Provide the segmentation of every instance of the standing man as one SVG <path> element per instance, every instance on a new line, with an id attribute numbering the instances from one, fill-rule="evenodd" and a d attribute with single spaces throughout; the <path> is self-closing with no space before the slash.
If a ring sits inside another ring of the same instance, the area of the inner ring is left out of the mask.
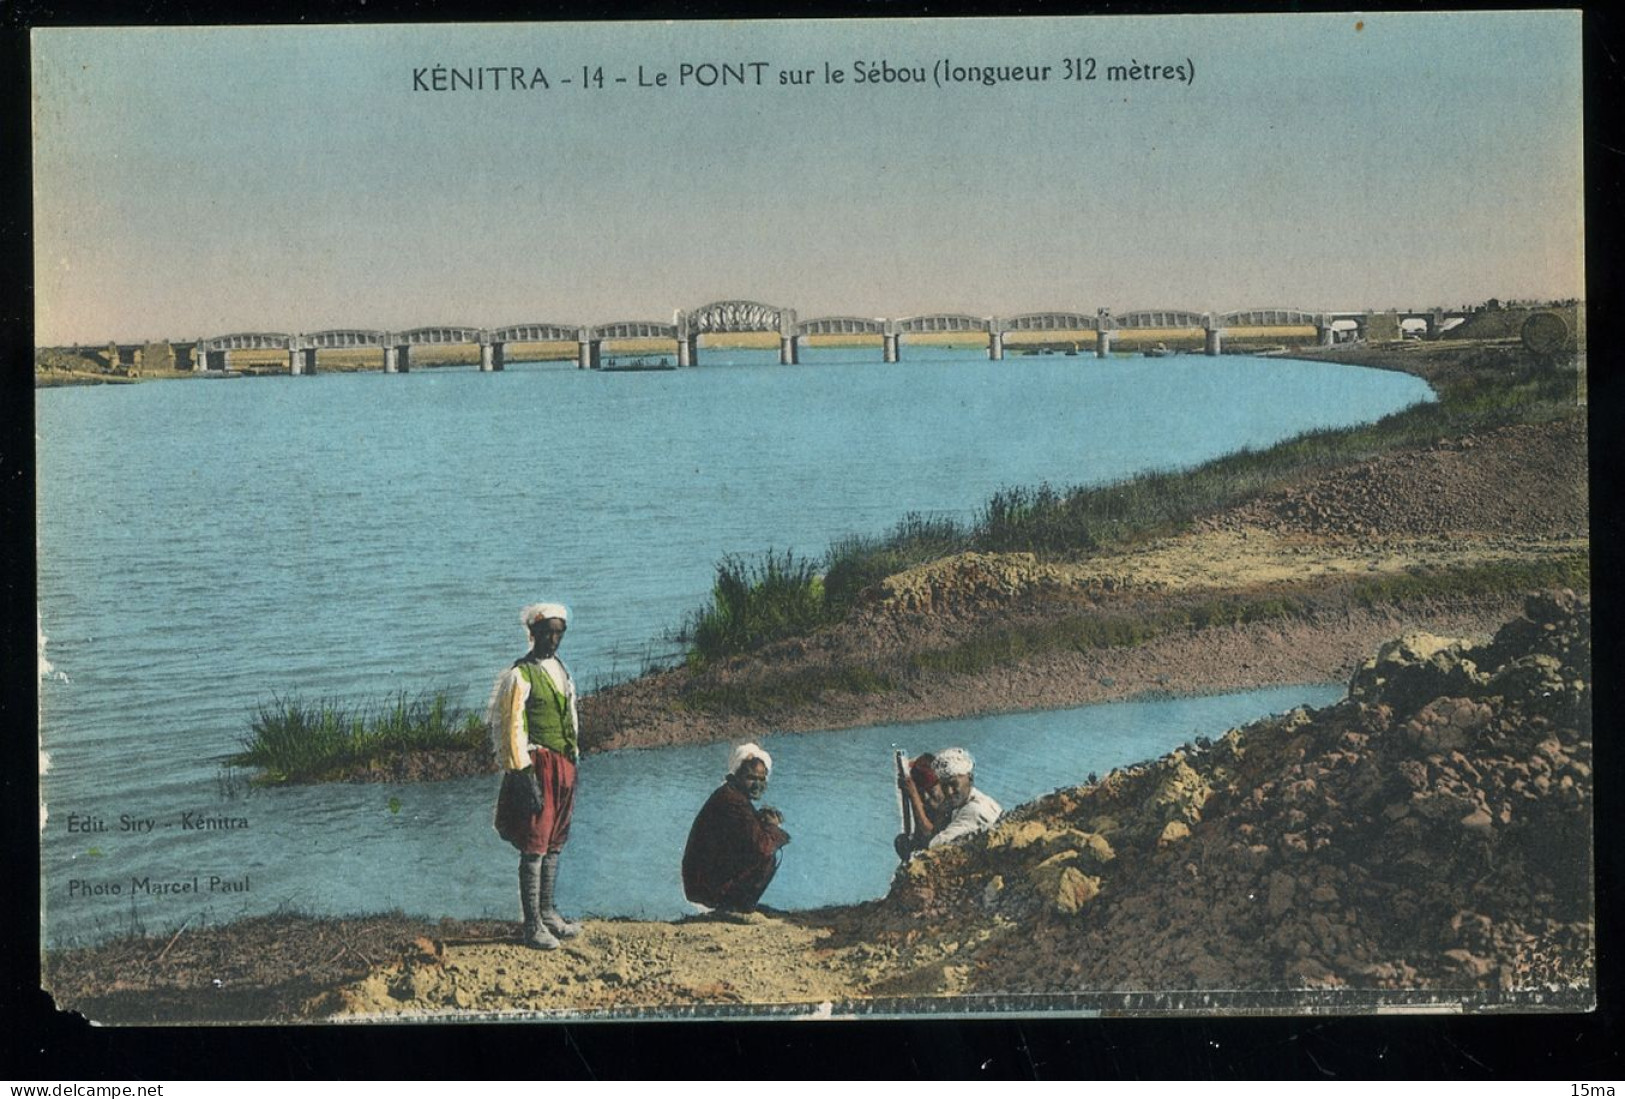
<path id="1" fill-rule="evenodd" d="M 579 755 L 578 742 L 577 693 L 569 672 L 556 655 L 568 623 L 568 609 L 559 603 L 538 603 L 525 607 L 520 615 L 531 641 L 530 651 L 499 678 L 493 695 L 490 716 L 494 752 L 504 772 L 495 814 L 496 832 L 520 851 L 519 886 L 524 925 L 523 942 L 532 948 L 550 950 L 579 933 L 579 925 L 564 918 L 554 906 L 559 856 L 569 836 Z"/>
<path id="2" fill-rule="evenodd" d="M 692 824 L 682 860 L 682 875 L 685 895 L 692 903 L 732 912 L 751 912 L 777 871 L 782 847 L 791 840 L 782 828 L 782 813 L 767 806 L 758 809 L 751 804 L 763 796 L 772 765 L 771 756 L 753 742 L 735 748 L 730 758 L 729 771 L 721 786 L 709 797 Z"/>

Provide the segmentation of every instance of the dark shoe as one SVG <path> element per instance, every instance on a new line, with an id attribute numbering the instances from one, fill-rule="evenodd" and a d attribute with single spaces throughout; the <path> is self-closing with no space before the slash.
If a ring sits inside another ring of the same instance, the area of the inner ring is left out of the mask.
<path id="1" fill-rule="evenodd" d="M 542 914 L 542 899 L 545 874 L 543 857 L 535 855 L 521 855 L 519 867 L 519 885 L 523 919 L 522 944 L 533 949 L 553 950 L 558 948 L 559 942 L 550 932 L 544 922 Z"/>
<path id="2" fill-rule="evenodd" d="M 554 900 L 558 871 L 559 857 L 557 853 L 551 853 L 542 858 L 540 870 L 539 917 L 542 925 L 560 939 L 576 938 L 581 929 L 578 923 L 565 919 L 555 907 Z"/>
<path id="3" fill-rule="evenodd" d="M 578 936 L 581 930 L 580 924 L 566 919 L 555 910 L 542 912 L 541 922 L 545 929 L 553 934 L 558 939 L 569 939 Z"/>
<path id="4" fill-rule="evenodd" d="M 544 926 L 539 924 L 534 928 L 527 928 L 521 940 L 522 945 L 532 949 L 549 951 L 559 949 L 560 941 Z"/>

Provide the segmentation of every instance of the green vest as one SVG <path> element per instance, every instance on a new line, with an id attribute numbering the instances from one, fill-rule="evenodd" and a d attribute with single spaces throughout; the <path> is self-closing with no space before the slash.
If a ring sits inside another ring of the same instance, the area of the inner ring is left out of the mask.
<path id="1" fill-rule="evenodd" d="M 526 734 L 531 745 L 544 747 L 559 753 L 574 761 L 578 758 L 577 731 L 572 720 L 568 697 L 556 687 L 551 676 L 539 664 L 528 661 L 519 661 L 515 666 L 531 688 L 525 706 Z"/>

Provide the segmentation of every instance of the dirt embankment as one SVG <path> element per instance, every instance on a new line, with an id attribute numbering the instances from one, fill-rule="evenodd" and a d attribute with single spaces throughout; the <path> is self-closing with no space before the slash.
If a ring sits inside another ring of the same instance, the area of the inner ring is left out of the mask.
<path id="1" fill-rule="evenodd" d="M 893 576 L 841 628 L 776 645 L 697 675 L 681 668 L 614 687 L 583 701 L 583 740 L 592 750 L 745 738 L 776 731 L 799 731 L 1085 704 L 1160 691 L 1182 693 L 1345 678 L 1365 651 L 1402 628 L 1484 637 L 1518 605 L 1518 593 L 1414 601 L 1402 607 L 1358 595 L 1360 584 L 1499 564 L 1573 561 L 1586 553 L 1588 529 L 1585 421 L 1577 416 L 1547 425 L 1522 425 L 1388 455 L 1336 470 L 1201 520 L 1191 532 L 1075 564 L 1043 563 L 1026 554 L 963 554 Z M 1250 623 L 1166 630 L 1132 644 L 1057 646 L 971 673 L 922 668 L 918 655 L 952 651 L 1022 630 L 1029 634 L 1076 619 L 1142 621 L 1221 599 L 1263 599 L 1291 597 L 1300 610 Z M 822 685 L 801 705 L 750 707 L 750 697 L 799 680 Z M 885 676 L 892 690 L 841 689 L 844 669 Z M 747 701 L 731 708 L 708 705 L 718 695 Z"/>
<path id="2" fill-rule="evenodd" d="M 1136 1008 L 1155 1011 L 1352 1009 L 1377 1003 L 1439 1002 L 1580 1010 L 1594 1002 L 1590 604 L 1586 597 L 1561 592 L 1535 597 L 1484 645 L 1413 633 L 1382 646 L 1355 671 L 1347 701 L 1266 720 L 1016 808 L 987 833 L 918 857 L 899 872 L 886 899 L 852 907 L 673 922 L 588 921 L 582 936 L 553 953 L 524 950 L 514 923 L 272 917 L 50 955 L 45 980 L 61 1006 L 106 1023 L 643 1012 L 919 1010 L 919 998 L 961 997 L 957 1010 L 1002 1006 Z"/>

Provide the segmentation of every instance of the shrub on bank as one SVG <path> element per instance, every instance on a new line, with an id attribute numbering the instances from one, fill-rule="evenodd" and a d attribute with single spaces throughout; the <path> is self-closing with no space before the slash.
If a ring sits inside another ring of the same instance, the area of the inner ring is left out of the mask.
<path id="1" fill-rule="evenodd" d="M 751 651 L 779 638 L 808 632 L 833 620 L 818 563 L 787 550 L 781 554 L 771 550 L 755 561 L 730 554 L 718 563 L 710 604 L 693 615 L 678 637 L 691 645 L 691 658 L 703 662 Z"/>
<path id="2" fill-rule="evenodd" d="M 950 517 L 925 515 L 910 511 L 887 535 L 878 538 L 860 535 L 850 535 L 832 544 L 825 557 L 824 592 L 832 614 L 839 616 L 855 604 L 861 592 L 888 577 L 912 567 L 969 549 L 969 533 Z"/>
<path id="3" fill-rule="evenodd" d="M 257 706 L 243 751 L 227 759 L 229 765 L 259 769 L 259 783 L 274 784 L 320 781 L 397 753 L 432 750 L 472 751 L 485 748 L 488 732 L 481 716 L 452 703 L 444 690 L 409 696 L 403 692 L 379 701 L 356 706 L 331 699 L 311 700 L 278 696 Z"/>

